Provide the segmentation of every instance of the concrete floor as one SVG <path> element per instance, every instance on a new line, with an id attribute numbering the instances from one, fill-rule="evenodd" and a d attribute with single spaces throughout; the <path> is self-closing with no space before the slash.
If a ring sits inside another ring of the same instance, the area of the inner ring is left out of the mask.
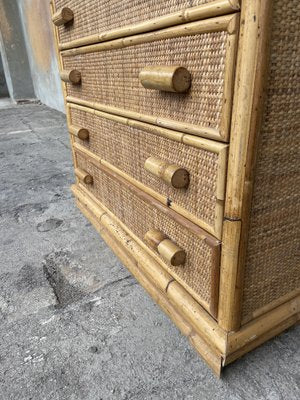
<path id="1" fill-rule="evenodd" d="M 87 221 L 75 207 L 69 188 L 74 179 L 69 144 L 64 115 L 40 105 L 22 105 L 0 110 L 0 261 L 0 400 L 40 400 L 175 399 L 277 400 L 281 399 L 298 400 L 300 396 L 300 326 L 293 328 L 249 354 L 226 369 L 222 380 L 218 380 L 171 323 L 120 263 Z"/>

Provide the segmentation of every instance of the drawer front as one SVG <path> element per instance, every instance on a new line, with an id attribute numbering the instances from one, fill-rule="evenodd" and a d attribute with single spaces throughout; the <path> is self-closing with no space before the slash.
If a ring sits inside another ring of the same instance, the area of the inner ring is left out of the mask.
<path id="1" fill-rule="evenodd" d="M 148 202 L 146 194 L 138 195 L 139 191 L 124 180 L 123 181 L 107 172 L 104 167 L 99 168 L 87 158 L 77 153 L 76 157 L 78 168 L 88 173 L 93 179 L 93 184 L 87 184 L 80 180 L 82 185 L 91 193 L 106 207 L 140 240 L 143 245 L 151 254 L 177 280 L 210 312 L 215 316 L 218 291 L 219 245 L 218 241 L 207 235 L 199 228 L 192 224 L 190 225 L 196 228 L 193 232 L 185 226 L 174 219 L 163 211 L 164 205 L 157 206 L 150 197 Z M 173 266 L 166 262 L 159 254 L 148 246 L 144 238 L 145 234 L 152 229 L 156 229 L 164 233 L 168 238 L 186 252 L 186 260 L 184 265 Z"/>
<path id="2" fill-rule="evenodd" d="M 235 34 L 228 27 L 236 24 L 237 16 L 230 15 L 196 23 L 187 24 L 148 34 L 135 36 L 91 46 L 87 46 L 62 52 L 63 67 L 65 71 L 78 70 L 81 74 L 81 84 L 65 83 L 68 99 L 81 104 L 93 105 L 101 110 L 127 116 L 126 110 L 132 111 L 132 117 L 143 121 L 188 133 L 220 140 L 227 140 L 229 127 L 232 99 L 235 52 Z M 153 66 L 177 66 L 186 68 L 191 76 L 191 86 L 185 94 L 144 88 L 138 76 L 143 69 Z"/>
<path id="3" fill-rule="evenodd" d="M 59 26 L 58 30 L 60 43 L 70 42 L 90 35 L 99 35 L 101 32 L 136 23 L 159 17 L 165 14 L 181 11 L 186 8 L 210 3 L 214 0 L 167 0 L 163 2 L 159 0 L 135 1 L 113 0 L 107 1 L 91 0 L 83 2 L 82 0 L 54 0 L 56 11 L 68 6 L 73 11 L 74 17 L 72 23 Z M 217 6 L 215 9 L 216 16 L 218 11 Z"/>
<path id="4" fill-rule="evenodd" d="M 227 145 L 159 128 L 159 132 L 149 125 L 137 122 L 75 105 L 69 104 L 71 125 L 87 129 L 89 133 L 89 140 L 81 140 L 75 137 L 75 141 L 82 146 L 144 185 L 161 195 L 159 200 L 196 223 L 220 239 L 223 217 L 223 204 L 225 185 L 225 176 Z M 187 188 L 175 188 L 171 185 L 145 168 L 145 163 L 150 157 L 154 157 L 169 165 L 175 165 L 187 171 L 189 175 L 189 182 Z M 164 133 L 174 138 L 175 140 L 159 135 Z M 127 124 L 139 125 L 142 129 Z M 109 119 L 109 118 L 117 118 L 117 122 Z M 182 143 L 183 140 L 191 145 Z"/>

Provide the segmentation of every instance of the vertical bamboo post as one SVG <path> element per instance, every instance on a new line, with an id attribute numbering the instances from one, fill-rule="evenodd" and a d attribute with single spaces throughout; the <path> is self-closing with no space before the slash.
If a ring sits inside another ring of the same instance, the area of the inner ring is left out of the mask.
<path id="1" fill-rule="evenodd" d="M 220 289 L 219 300 L 219 326 L 228 332 L 239 329 L 241 320 L 244 262 L 246 248 L 245 244 L 251 199 L 254 162 L 255 154 L 255 141 L 259 130 L 262 112 L 265 77 L 268 61 L 268 38 L 271 15 L 271 0 L 243 0 L 241 20 L 241 28 L 238 52 L 237 69 L 231 133 L 231 141 L 229 151 L 228 170 L 224 221 L 223 244 L 224 249 L 221 259 Z"/>

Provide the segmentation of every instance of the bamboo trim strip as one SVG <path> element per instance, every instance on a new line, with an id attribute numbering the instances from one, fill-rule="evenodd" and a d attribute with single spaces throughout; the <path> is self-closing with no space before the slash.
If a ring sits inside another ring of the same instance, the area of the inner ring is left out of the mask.
<path id="1" fill-rule="evenodd" d="M 77 205 L 80 210 L 93 225 L 108 245 L 121 261 L 140 283 L 146 291 L 159 306 L 162 310 L 173 322 L 184 336 L 186 336 L 191 344 L 199 354 L 208 364 L 219 378 L 221 369 L 221 356 L 214 351 L 212 349 L 193 329 L 192 327 L 180 313 L 172 306 L 164 292 L 160 291 L 151 280 L 132 256 L 122 247 L 117 243 L 114 236 L 113 237 L 78 199 L 77 201 Z"/>
<path id="2" fill-rule="evenodd" d="M 168 129 L 154 126 L 144 122 L 139 121 L 134 119 L 123 117 L 108 113 L 109 112 L 99 111 L 94 105 L 98 103 L 93 103 L 93 106 L 82 106 L 76 103 L 69 102 L 68 105 L 71 108 L 76 109 L 93 114 L 97 115 L 97 116 L 139 129 L 147 132 L 179 142 L 183 143 L 190 146 L 210 151 L 219 154 L 230 147 L 226 144 L 199 137 L 196 137 L 188 134 L 184 134 Z M 70 97 L 68 97 L 68 98 L 70 102 Z"/>
<path id="3" fill-rule="evenodd" d="M 231 141 L 229 150 L 226 194 L 224 220 L 237 221 L 226 233 L 223 229 L 223 244 L 229 248 L 235 249 L 237 256 L 233 258 L 230 250 L 222 256 L 220 281 L 219 312 L 219 325 L 227 331 L 238 330 L 241 323 L 241 308 L 243 285 L 245 247 L 251 194 L 251 184 L 253 164 L 254 139 L 258 132 L 263 105 L 263 82 L 267 82 L 267 79 L 263 79 L 267 67 L 268 41 L 271 13 L 271 0 L 262 1 L 256 0 L 244 0 L 242 10 L 241 20 L 242 20 L 238 52 L 237 65 L 231 134 Z M 236 287 L 226 283 L 226 277 L 235 277 Z M 231 308 L 227 308 L 230 302 Z"/>
<path id="4" fill-rule="evenodd" d="M 233 27 L 236 25 L 231 23 L 237 19 L 236 14 L 230 14 L 224 16 L 202 20 L 157 31 L 113 40 L 101 43 L 79 47 L 72 49 L 61 51 L 61 55 L 65 57 L 94 52 L 104 51 L 111 49 L 117 49 L 137 45 L 143 43 L 148 43 L 180 36 L 189 36 L 204 33 L 223 31 L 228 30 L 229 35 L 234 33 Z"/>
<path id="5" fill-rule="evenodd" d="M 92 35 L 60 44 L 58 49 L 64 50 L 76 47 L 89 45 L 114 39 L 121 37 L 129 36 L 154 30 L 165 28 L 171 26 L 217 16 L 235 12 L 239 10 L 239 0 L 217 0 L 212 2 L 205 4 L 189 8 L 163 16 L 131 25 L 102 32 L 103 33 Z"/>
<path id="6" fill-rule="evenodd" d="M 190 23 L 160 30 L 153 32 L 132 36 L 129 36 L 125 38 L 112 40 L 102 43 L 95 44 L 62 51 L 60 54 L 64 57 L 74 56 L 80 54 L 92 53 L 98 51 L 102 51 L 114 49 L 119 49 L 143 43 L 148 43 L 180 36 L 190 36 L 197 35 L 201 33 L 219 32 L 228 30 L 229 35 L 234 33 L 234 27 L 236 24 L 231 22 L 236 21 L 237 16 L 234 14 L 230 14 L 224 16 Z"/>
<path id="7" fill-rule="evenodd" d="M 239 28 L 240 19 L 239 14 L 236 14 L 234 19 L 232 19 L 229 25 L 229 30 L 232 32 L 227 39 L 226 48 L 225 72 L 224 87 L 223 99 L 222 110 L 221 115 L 220 128 L 219 127 L 221 137 L 227 138 L 229 134 L 231 122 L 232 112 L 232 102 L 234 94 L 234 86 L 236 66 L 236 59 L 237 47 Z"/>
<path id="8" fill-rule="evenodd" d="M 167 296 L 174 305 L 178 307 L 194 327 L 197 333 L 210 343 L 214 349 L 218 349 L 219 354 L 224 354 L 225 350 L 225 346 L 226 334 L 218 326 L 216 322 L 177 282 L 170 278 L 169 282 L 163 281 L 163 286 L 158 282 L 162 290 L 167 291 Z M 150 256 L 123 231 L 118 226 L 105 211 L 98 206 L 75 185 L 73 185 L 72 189 L 74 196 L 80 200 L 83 204 L 91 210 L 104 226 L 125 248 L 129 250 L 138 263 L 140 268 L 144 268 L 149 273 L 157 280 L 157 271 L 161 271 L 165 277 L 167 273 L 162 270 L 158 263 Z M 190 315 L 185 315 L 186 311 Z"/>
<path id="9" fill-rule="evenodd" d="M 134 123 L 142 122 L 164 128 L 168 128 L 174 131 L 180 131 L 185 133 L 221 141 L 224 141 L 224 138 L 220 137 L 220 133 L 217 129 L 175 121 L 163 118 L 159 118 L 152 116 L 144 114 L 140 114 L 136 112 L 112 106 L 108 106 L 100 103 L 88 101 L 71 96 L 67 96 L 66 99 L 69 104 L 75 104 L 95 109 L 106 113 L 111 114 L 118 116 L 127 118 L 132 120 L 132 126 L 134 126 Z M 172 134 L 166 129 L 164 134 Z M 151 127 L 151 130 L 157 129 L 155 127 Z M 174 139 L 176 141 L 174 133 L 173 134 Z M 178 137 L 178 141 L 182 140 Z"/>
<path id="10" fill-rule="evenodd" d="M 286 319 L 282 322 L 274 327 L 270 329 L 265 333 L 236 351 L 227 356 L 224 360 L 223 366 L 227 365 L 231 363 L 242 356 L 247 353 L 264 343 L 270 339 L 278 335 L 292 326 L 297 323 L 300 319 L 300 314 L 294 314 L 294 315 Z"/>
<path id="11" fill-rule="evenodd" d="M 298 315 L 300 312 L 300 296 L 297 297 L 287 302 L 264 315 L 261 316 L 245 325 L 238 331 L 233 333 L 229 333 L 228 337 L 228 341 L 227 354 L 231 354 L 247 345 L 254 340 L 270 331 L 271 328 L 275 327 L 294 315 Z"/>
<path id="12" fill-rule="evenodd" d="M 127 174 L 123 173 L 117 168 L 112 165 L 85 148 L 85 147 L 77 143 L 74 143 L 74 149 L 89 157 L 90 162 L 94 164 L 98 168 L 106 172 L 117 180 L 127 185 L 128 187 L 128 182 L 134 182 L 134 186 L 130 186 L 130 190 L 134 192 L 137 196 L 143 199 L 161 210 L 166 214 L 170 215 L 172 219 L 181 224 L 188 227 L 188 229 L 196 235 L 201 239 L 205 239 L 207 243 L 212 247 L 220 247 L 220 241 L 205 231 L 200 227 L 196 225 L 191 221 L 185 219 L 185 217 L 180 216 L 169 207 L 165 206 L 164 197 L 158 194 L 153 198 L 149 196 L 148 192 L 152 194 L 153 193 L 151 189 L 147 188 L 147 192 L 145 190 L 141 190 L 136 186 L 142 186 L 135 183 L 139 181 L 137 181 L 132 178 L 128 180 L 129 176 Z M 162 204 L 158 203 L 159 200 Z"/>

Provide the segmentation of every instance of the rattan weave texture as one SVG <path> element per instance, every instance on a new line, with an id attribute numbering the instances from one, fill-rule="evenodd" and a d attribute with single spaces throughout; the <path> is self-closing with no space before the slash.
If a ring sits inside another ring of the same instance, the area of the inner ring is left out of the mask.
<path id="1" fill-rule="evenodd" d="M 98 34 L 104 31 L 138 22 L 157 17 L 187 8 L 211 2 L 213 0 L 168 0 L 164 1 L 158 0 L 132 0 L 129 7 L 128 2 L 120 0 L 92 0 L 88 1 L 76 0 L 55 0 L 56 8 L 58 10 L 63 7 L 70 7 L 74 13 L 74 23 L 68 26 L 63 26 L 59 27 L 59 38 L 61 43 L 63 43 L 93 34 Z"/>
<path id="2" fill-rule="evenodd" d="M 178 37 L 112 50 L 63 57 L 64 69 L 71 69 L 75 68 L 82 72 L 82 85 L 75 85 L 67 84 L 67 94 L 79 98 L 134 111 L 139 113 L 212 128 L 219 130 L 221 121 L 224 90 L 227 31 L 198 34 L 194 36 Z M 141 69 L 151 65 L 181 65 L 187 68 L 192 76 L 192 86 L 188 93 L 184 94 L 172 93 L 146 89 L 140 84 L 138 76 Z"/>
<path id="3" fill-rule="evenodd" d="M 299 49 L 300 37 L 299 28 L 300 6 L 299 0 L 288 1 L 274 0 L 274 16 L 272 32 L 269 79 L 264 119 L 260 136 L 251 218 L 246 266 L 243 308 L 243 317 L 247 318 L 256 310 L 300 287 L 300 202 L 300 124 L 300 70 Z"/>
<path id="4" fill-rule="evenodd" d="M 216 194 L 219 159 L 218 154 L 203 149 L 197 148 L 116 122 L 101 117 L 81 110 L 71 108 L 71 123 L 88 129 L 90 133 L 89 142 L 76 140 L 91 151 L 152 189 L 165 196 L 172 202 L 178 204 L 213 228 L 215 227 L 216 211 L 217 203 Z M 153 156 L 169 163 L 181 166 L 190 172 L 190 183 L 188 189 L 174 189 L 144 169 L 144 163 L 147 158 Z"/>
<path id="5" fill-rule="evenodd" d="M 202 239 L 194 234 L 188 229 L 181 225 L 159 210 L 130 191 L 128 187 L 120 184 L 107 174 L 90 163 L 87 158 L 77 154 L 76 156 L 79 168 L 82 168 L 92 175 L 94 181 L 93 185 L 86 185 L 87 189 L 105 206 L 114 214 L 138 237 L 143 241 L 145 233 L 152 228 L 158 229 L 165 233 L 172 240 L 185 250 L 187 254 L 187 258 L 184 266 L 175 267 L 165 264 L 171 274 L 175 277 L 179 277 L 185 284 L 188 290 L 194 291 L 200 299 L 209 305 L 210 304 L 213 290 L 213 285 L 217 285 L 217 282 L 213 282 L 213 277 L 216 266 L 213 263 L 212 248 Z"/>

